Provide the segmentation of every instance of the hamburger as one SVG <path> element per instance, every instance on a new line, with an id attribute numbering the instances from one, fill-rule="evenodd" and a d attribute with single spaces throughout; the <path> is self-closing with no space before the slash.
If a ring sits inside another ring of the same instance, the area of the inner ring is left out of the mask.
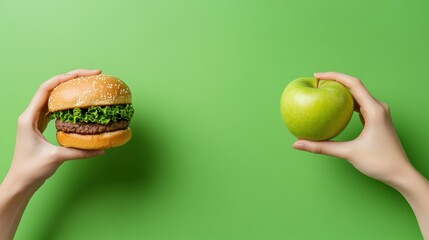
<path id="1" fill-rule="evenodd" d="M 55 124 L 57 131 L 56 136 L 58 143 L 62 146 L 88 150 L 105 149 L 121 146 L 130 140 L 132 135 L 129 125 L 134 113 L 130 89 L 123 81 L 113 76 L 100 74 L 102 75 L 84 76 L 70 80 L 59 85 L 51 92 L 48 102 L 49 118 L 55 120 Z"/>

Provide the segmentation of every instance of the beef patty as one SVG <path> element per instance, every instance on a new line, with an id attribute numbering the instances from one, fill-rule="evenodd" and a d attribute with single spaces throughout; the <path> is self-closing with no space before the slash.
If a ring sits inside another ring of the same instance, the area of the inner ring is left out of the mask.
<path id="1" fill-rule="evenodd" d="M 100 134 L 104 132 L 109 132 L 126 129 L 129 125 L 129 121 L 123 120 L 122 120 L 115 122 L 108 123 L 107 125 L 103 125 L 94 123 L 80 123 L 72 124 L 74 123 L 61 122 L 60 120 L 56 120 L 55 124 L 58 131 L 62 131 L 68 133 L 75 133 L 79 134 L 86 135 Z"/>

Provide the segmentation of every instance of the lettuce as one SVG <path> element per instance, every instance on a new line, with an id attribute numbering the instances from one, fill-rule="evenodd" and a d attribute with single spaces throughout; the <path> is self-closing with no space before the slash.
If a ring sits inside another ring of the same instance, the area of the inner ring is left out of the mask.
<path id="1" fill-rule="evenodd" d="M 134 112 L 134 108 L 129 104 L 125 105 L 99 106 L 92 106 L 88 108 L 84 109 L 78 108 L 64 110 L 53 112 L 49 115 L 50 120 L 57 119 L 63 122 L 67 122 L 75 124 L 80 122 L 87 123 L 94 123 L 101 124 L 105 125 L 111 122 L 116 122 L 120 120 L 125 120 L 130 121 L 133 116 Z"/>

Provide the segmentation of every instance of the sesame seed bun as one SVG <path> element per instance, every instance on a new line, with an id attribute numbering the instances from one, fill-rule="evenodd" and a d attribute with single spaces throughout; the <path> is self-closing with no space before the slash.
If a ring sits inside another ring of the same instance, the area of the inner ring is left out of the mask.
<path id="1" fill-rule="evenodd" d="M 120 130 L 112 132 L 106 132 L 101 134 L 91 135 L 84 135 L 73 133 L 66 133 L 59 130 L 56 135 L 58 143 L 62 146 L 67 147 L 77 148 L 87 150 L 91 150 L 106 149 L 120 146 L 124 144 L 130 140 L 132 135 L 130 128 L 124 130 Z"/>
<path id="2" fill-rule="evenodd" d="M 56 87 L 51 93 L 48 102 L 48 108 L 49 112 L 77 108 L 86 108 L 92 106 L 103 106 L 110 105 L 131 104 L 131 93 L 127 85 L 122 81 L 120 79 L 113 76 L 106 75 L 100 74 L 102 75 L 84 76 L 73 79 L 63 83 Z"/>

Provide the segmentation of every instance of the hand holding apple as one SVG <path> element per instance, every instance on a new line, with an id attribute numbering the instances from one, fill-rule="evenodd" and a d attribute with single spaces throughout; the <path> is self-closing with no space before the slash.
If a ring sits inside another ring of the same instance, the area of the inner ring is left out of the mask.
<path id="1" fill-rule="evenodd" d="M 324 73 L 315 73 L 314 76 L 321 80 L 327 80 L 344 84 L 350 91 L 357 104 L 356 109 L 359 113 L 364 126 L 359 136 L 352 140 L 346 141 L 315 141 L 299 139 L 293 145 L 294 149 L 320 154 L 325 154 L 345 159 L 354 166 L 357 170 L 370 177 L 381 181 L 396 189 L 401 193 L 411 206 L 415 214 L 424 238 L 429 240 L 429 181 L 423 176 L 411 165 L 405 152 L 397 135 L 390 115 L 390 111 L 387 104 L 373 97 L 359 79 L 345 74 L 333 72 L 326 72 Z"/>
<path id="2" fill-rule="evenodd" d="M 300 139 L 293 144 L 294 149 L 320 154 L 325 154 L 345 159 L 351 163 L 356 169 L 368 176 L 381 181 L 402 191 L 406 191 L 409 186 L 404 186 L 407 178 L 414 178 L 418 175 L 408 159 L 394 128 L 389 109 L 387 104 L 374 98 L 359 79 L 345 74 L 333 72 L 327 72 L 325 73 L 315 73 L 316 78 L 321 80 L 329 80 L 326 82 L 335 82 L 343 84 L 349 90 L 356 102 L 356 109 L 361 116 L 361 120 L 363 124 L 363 128 L 359 136 L 354 139 L 347 141 L 315 141 Z"/>
<path id="3" fill-rule="evenodd" d="M 348 89 L 338 82 L 329 80 L 320 80 L 316 78 L 298 78 L 287 85 L 281 97 L 281 113 L 283 120 L 291 133 L 300 139 L 315 140 L 317 141 L 330 139 L 338 135 L 346 126 L 350 120 L 353 112 L 354 106 L 353 98 Z"/>

